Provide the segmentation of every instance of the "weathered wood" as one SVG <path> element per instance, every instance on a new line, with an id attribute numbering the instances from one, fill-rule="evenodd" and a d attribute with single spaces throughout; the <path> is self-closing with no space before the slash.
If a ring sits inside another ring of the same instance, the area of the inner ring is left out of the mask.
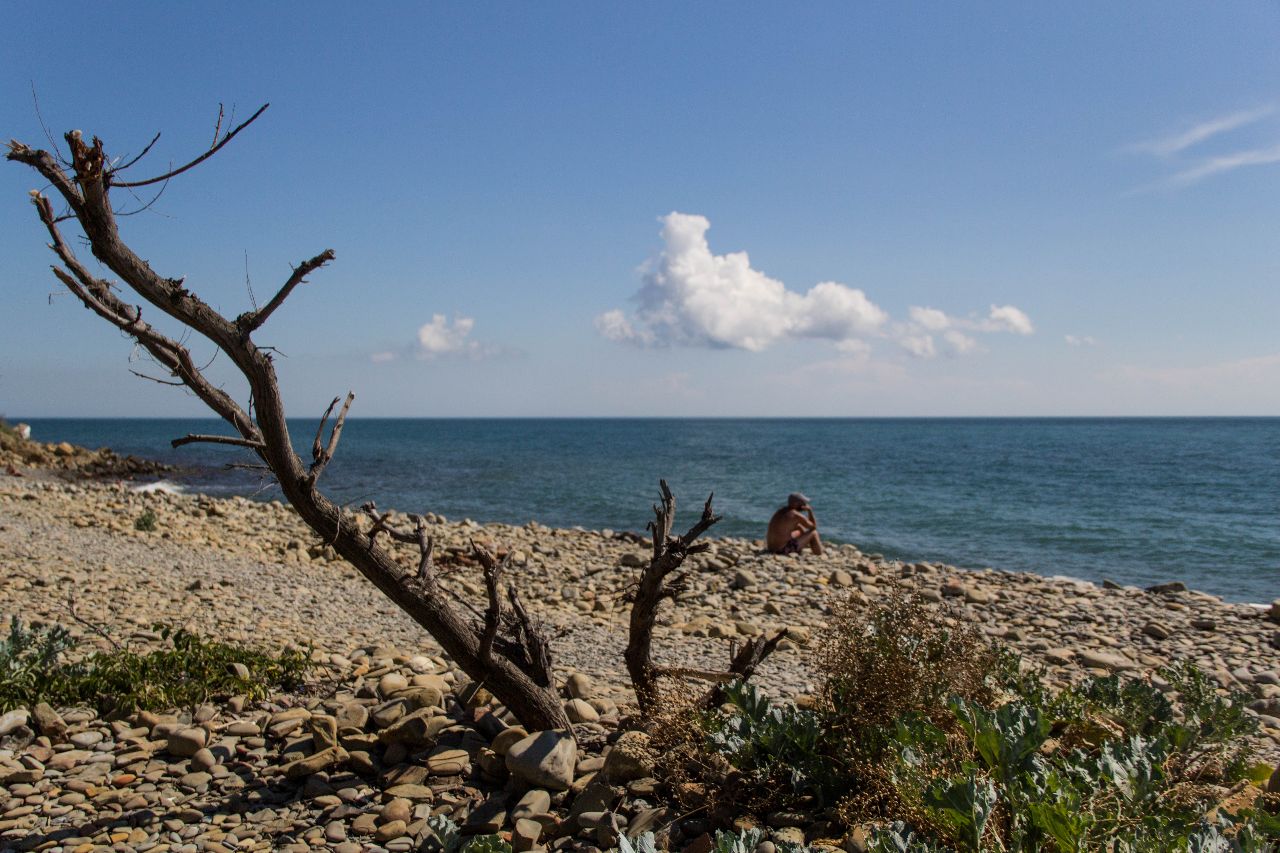
<path id="1" fill-rule="evenodd" d="M 208 159 L 263 113 L 265 106 L 181 168 L 142 182 L 113 182 L 101 139 L 87 144 L 77 130 L 64 136 L 73 158 L 69 172 L 49 153 L 12 141 L 6 158 L 29 166 L 39 173 L 66 203 L 83 232 L 94 257 L 151 306 L 207 338 L 232 361 L 250 385 L 252 416 L 206 379 L 185 348 L 142 321 L 141 310 L 119 300 L 108 283 L 91 275 L 62 238 L 49 201 L 39 191 L 31 194 L 40 219 L 53 239 L 52 248 L 64 267 L 54 267 L 54 274 L 85 306 L 134 338 L 146 351 L 235 429 L 240 437 L 218 437 L 222 443 L 242 444 L 255 450 L 277 480 L 284 495 L 303 521 L 393 602 L 427 630 L 466 674 L 483 684 L 531 730 L 567 727 L 568 721 L 546 670 L 531 666 L 519 649 L 531 649 L 528 638 L 516 647 L 514 659 L 496 642 L 486 651 L 482 631 L 463 614 L 463 600 L 451 596 L 436 583 L 431 567 L 431 541 L 421 523 L 413 535 L 423 554 L 418 575 L 405 574 L 390 552 L 377 545 L 377 529 L 365 534 L 354 516 L 335 505 L 316 486 L 316 478 L 333 457 L 351 399 L 350 394 L 325 447 L 316 451 L 309 471 L 295 452 L 288 431 L 285 412 L 269 348 L 260 348 L 250 336 L 309 274 L 335 259 L 329 249 L 296 268 L 280 292 L 261 310 L 232 322 L 186 288 L 184 280 L 161 277 L 120 238 L 110 199 L 111 186 L 135 187 L 169 180 Z"/>
<path id="2" fill-rule="evenodd" d="M 673 525 L 676 505 L 674 496 L 665 480 L 660 480 L 661 506 L 654 505 L 655 519 L 648 524 L 653 536 L 653 557 L 643 570 L 635 591 L 630 617 L 628 642 L 624 655 L 634 692 L 642 711 L 647 714 L 653 711 L 658 700 L 658 681 L 662 673 L 654 664 L 652 658 L 652 636 L 659 606 L 663 599 L 674 596 L 676 590 L 666 579 L 680 567 L 688 556 L 706 550 L 707 545 L 695 541 L 720 519 L 712 510 L 713 494 L 706 499 L 700 519 L 681 537 L 670 536 Z"/>

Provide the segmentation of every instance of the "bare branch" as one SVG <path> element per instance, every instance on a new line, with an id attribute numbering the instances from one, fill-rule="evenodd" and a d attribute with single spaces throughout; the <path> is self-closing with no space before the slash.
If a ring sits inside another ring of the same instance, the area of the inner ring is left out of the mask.
<path id="1" fill-rule="evenodd" d="M 211 147 L 217 144 L 218 140 L 218 136 L 221 130 L 222 123 L 225 115 L 224 104 L 220 103 L 219 106 L 218 116 L 216 121 L 211 143 Z"/>
<path id="2" fill-rule="evenodd" d="M 508 599 L 514 613 L 509 620 L 515 648 L 519 650 L 520 658 L 516 659 L 517 664 L 538 684 L 545 687 L 554 685 L 554 669 L 550 643 L 542 627 L 532 619 L 513 584 L 508 586 Z M 514 653 L 510 650 L 503 650 L 509 656 Z"/>
<path id="3" fill-rule="evenodd" d="M 38 193 L 32 193 L 32 201 L 53 242 L 49 246 L 73 274 L 74 278 L 58 268 L 53 270 L 58 279 L 89 308 L 135 339 L 162 365 L 170 370 L 207 405 L 235 427 L 247 438 L 258 439 L 260 435 L 247 414 L 224 392 L 210 384 L 193 362 L 186 348 L 165 336 L 143 321 L 141 309 L 127 304 L 113 293 L 109 283 L 92 275 L 83 265 L 65 242 L 55 221 L 52 206 L 47 198 Z"/>
<path id="4" fill-rule="evenodd" d="M 434 591 L 436 584 L 433 561 L 434 538 L 429 536 L 426 531 L 425 521 L 418 516 L 416 533 L 420 550 L 420 560 L 417 578 L 429 588 Z"/>
<path id="5" fill-rule="evenodd" d="M 779 631 L 770 637 L 756 637 L 745 644 L 731 660 L 728 680 L 746 682 L 753 676 L 760 664 L 776 650 L 779 644 L 787 635 L 785 631 Z M 704 698 L 704 707 L 713 708 L 722 704 L 727 698 L 723 685 L 718 685 Z"/>
<path id="6" fill-rule="evenodd" d="M 184 383 L 180 381 L 171 381 L 162 379 L 145 374 L 141 372 L 130 369 L 129 372 L 137 377 L 160 384 L 168 386 L 183 387 Z"/>
<path id="7" fill-rule="evenodd" d="M 189 434 L 188 435 L 172 440 L 170 445 L 174 448 L 193 443 L 209 443 L 245 447 L 256 450 L 263 450 L 265 445 L 260 441 L 229 436 L 213 435 Z"/>
<path id="8" fill-rule="evenodd" d="M 503 571 L 510 561 L 510 554 L 499 561 L 485 548 L 472 540 L 473 552 L 482 565 L 488 600 L 488 606 L 485 613 L 483 629 L 480 640 L 480 657 L 482 661 L 491 661 L 494 641 L 497 637 L 502 618 L 502 609 L 499 585 Z"/>
<path id="9" fill-rule="evenodd" d="M 655 667 L 654 671 L 657 676 L 664 677 L 686 679 L 695 679 L 720 683 L 728 683 L 736 679 L 735 673 L 729 672 L 706 670 L 688 667 L 667 667 Z"/>
<path id="10" fill-rule="evenodd" d="M 318 461 L 321 456 L 323 447 L 322 442 L 324 428 L 333 410 L 337 405 L 341 398 L 335 396 L 323 414 L 319 422 L 313 443 L 312 452 L 313 460 Z"/>
<path id="11" fill-rule="evenodd" d="M 349 410 L 354 400 L 354 392 L 349 392 L 332 429 L 327 446 L 321 451 L 320 444 L 321 433 L 327 419 L 338 399 L 334 399 L 322 419 L 313 447 L 313 463 L 307 478 L 309 483 L 313 485 L 334 456 Z"/>
<path id="12" fill-rule="evenodd" d="M 80 616 L 76 611 L 75 601 L 74 596 L 69 594 L 67 601 L 67 610 L 72 619 L 85 626 L 104 639 L 117 651 L 122 650 L 121 644 L 116 641 L 102 626 L 92 622 Z"/>
<path id="13" fill-rule="evenodd" d="M 421 517 L 412 531 L 397 529 L 370 504 L 373 528 L 367 536 L 355 518 L 316 489 L 316 479 L 335 454 L 353 395 L 349 394 L 323 447 L 323 427 L 316 442 L 310 472 L 294 450 L 270 348 L 260 348 L 244 330 L 262 323 L 313 269 L 329 259 L 325 255 L 295 271 L 275 300 L 237 324 L 195 295 L 181 279 L 162 277 L 121 237 L 109 196 L 112 185 L 128 189 L 165 181 L 203 162 L 261 115 L 264 108 L 216 140 L 209 151 L 185 165 L 150 180 L 115 184 L 102 141 L 94 136 L 90 144 L 78 130 L 65 135 L 72 163 L 65 169 L 54 156 L 12 140 L 6 158 L 30 166 L 59 193 L 80 227 L 93 256 L 151 307 L 176 320 L 185 330 L 179 341 L 167 337 L 142 320 L 142 310 L 123 301 L 110 284 L 83 266 L 58 232 L 58 221 L 48 201 L 37 191 L 33 200 L 60 262 L 53 273 L 82 304 L 128 335 L 231 425 L 239 435 L 199 437 L 253 448 L 270 471 L 301 519 L 394 603 L 430 632 L 449 656 L 476 682 L 484 683 L 529 730 L 564 729 L 569 723 L 554 688 L 547 645 L 512 590 L 512 617 L 502 612 L 496 636 L 481 655 L 481 634 L 467 612 L 475 612 L 466 599 L 437 585 L 432 560 L 434 544 Z M 187 333 L 200 333 L 226 355 L 250 386 L 247 411 L 205 378 L 185 344 Z M 380 547 L 380 531 L 396 542 L 418 545 L 421 559 L 417 576 L 406 572 L 391 548 Z M 516 634 L 514 641 L 503 637 L 507 627 Z"/>
<path id="14" fill-rule="evenodd" d="M 335 251 L 327 248 L 325 251 L 303 262 L 293 270 L 286 282 L 267 304 L 260 309 L 242 314 L 236 319 L 236 325 L 243 335 L 247 335 L 263 325 L 268 318 L 284 301 L 298 285 L 304 282 L 305 276 L 335 259 Z"/>
<path id="15" fill-rule="evenodd" d="M 242 130 L 252 123 L 269 107 L 269 103 L 259 108 L 251 117 L 230 131 L 207 151 L 183 166 L 158 176 L 145 180 L 133 182 L 109 182 L 112 186 L 123 187 L 141 187 L 167 180 L 185 172 L 212 156 L 223 147 Z M 220 107 L 219 121 L 220 123 L 222 111 Z"/>
<path id="16" fill-rule="evenodd" d="M 144 148 L 139 154 L 124 164 L 112 169 L 112 173 L 118 173 L 129 168 L 141 160 L 152 148 L 162 135 L 158 131 L 153 138 Z"/>
<path id="17" fill-rule="evenodd" d="M 676 508 L 675 498 L 665 480 L 660 480 L 661 504 L 654 506 L 654 519 L 647 525 L 653 534 L 653 558 L 643 570 L 634 590 L 625 658 L 636 697 L 643 713 L 651 713 L 658 701 L 658 682 L 664 671 L 655 666 L 652 659 L 653 632 L 659 607 L 664 599 L 673 599 L 684 590 L 685 573 L 679 573 L 669 582 L 669 577 L 681 567 L 688 556 L 705 550 L 707 545 L 694 542 L 720 519 L 712 510 L 713 495 L 708 497 L 699 520 L 683 535 L 678 538 L 671 536 Z"/>

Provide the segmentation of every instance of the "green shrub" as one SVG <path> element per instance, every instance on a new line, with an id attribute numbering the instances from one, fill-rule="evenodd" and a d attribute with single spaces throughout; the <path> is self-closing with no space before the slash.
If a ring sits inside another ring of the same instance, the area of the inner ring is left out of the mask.
<path id="1" fill-rule="evenodd" d="M 707 747 L 726 759 L 743 774 L 734 787 L 759 809 L 782 808 L 803 797 L 813 797 L 823 804 L 833 802 L 843 793 L 840 783 L 842 778 L 833 764 L 833 756 L 827 751 L 818 713 L 789 706 L 775 706 L 755 686 L 737 683 L 726 687 L 726 704 L 733 709 L 731 713 L 717 712 L 706 720 Z"/>
<path id="2" fill-rule="evenodd" d="M 157 514 L 150 508 L 146 508 L 139 516 L 134 523 L 135 530 L 146 532 L 152 532 L 156 530 L 157 526 Z"/>
<path id="3" fill-rule="evenodd" d="M 1053 696 L 1035 671 L 1021 671 L 1014 656 L 988 646 L 972 629 L 948 624 L 947 614 L 900 597 L 876 608 L 840 610 L 820 659 L 826 679 L 816 709 L 772 705 L 754 687 L 730 686 L 726 706 L 701 718 L 703 766 L 716 772 L 705 787 L 722 801 L 758 811 L 796 807 L 837 815 L 846 826 L 872 826 L 868 848 L 878 853 L 952 850 L 1144 853 L 1148 851 L 1274 851 L 1280 834 L 1280 797 L 1255 795 L 1232 783 L 1265 780 L 1271 768 L 1250 764 L 1248 741 L 1258 724 L 1245 710 L 1246 694 L 1222 694 L 1208 677 L 1187 663 L 1161 670 L 1153 681 L 1115 676 L 1090 679 Z M 1235 815 L 1222 806 L 1230 792 Z"/>
<path id="4" fill-rule="evenodd" d="M 162 625 L 155 625 L 167 647 L 140 653 L 126 648 L 95 652 L 78 660 L 65 659 L 77 647 L 65 628 L 55 626 L 28 630 L 15 616 L 11 621 L 8 638 L 0 642 L 0 712 L 20 706 L 29 708 L 42 700 L 56 706 L 89 705 L 105 715 L 121 715 L 134 710 L 197 706 L 211 697 L 241 694 L 262 699 L 275 690 L 300 689 L 310 666 L 308 652 L 287 650 L 275 655 L 242 646 L 207 639 L 191 632 Z"/>

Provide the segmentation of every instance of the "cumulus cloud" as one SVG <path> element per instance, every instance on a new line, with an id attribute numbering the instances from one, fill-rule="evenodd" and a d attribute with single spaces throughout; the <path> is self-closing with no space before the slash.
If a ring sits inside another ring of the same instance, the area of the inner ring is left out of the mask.
<path id="1" fill-rule="evenodd" d="M 891 339 L 916 358 L 932 358 L 939 353 L 938 335 L 946 352 L 961 355 L 978 349 L 978 342 L 965 332 L 1032 334 L 1033 326 L 1027 315 L 1013 305 L 993 306 L 986 318 L 957 318 L 935 308 L 912 306 L 905 322 L 894 322 L 863 290 L 832 281 L 821 282 L 802 293 L 752 267 L 746 251 L 714 255 L 706 237 L 711 224 L 706 217 L 675 212 L 661 218 L 664 249 L 642 268 L 642 286 L 635 296 L 636 309 L 631 316 L 617 308 L 595 317 L 597 332 L 611 340 L 645 346 L 683 345 L 741 349 L 758 352 L 787 339 L 811 338 L 830 341 L 841 351 L 857 357 L 867 357 L 873 339 Z"/>
<path id="2" fill-rule="evenodd" d="M 911 322 L 923 329 L 932 332 L 937 332 L 948 328 L 951 324 L 951 319 L 943 311 L 929 307 L 911 306 L 909 310 L 909 317 Z"/>
<path id="3" fill-rule="evenodd" d="M 957 330 L 953 329 L 943 333 L 943 338 L 955 353 L 962 355 L 973 351 L 978 348 L 978 342 L 973 338 Z"/>
<path id="4" fill-rule="evenodd" d="M 992 305 L 986 317 L 955 317 L 933 307 L 911 306 L 908 311 L 908 320 L 893 327 L 893 335 L 902 349 L 915 358 L 933 358 L 941 352 L 953 356 L 967 355 L 981 349 L 978 340 L 968 333 L 1010 333 L 1029 335 L 1034 333 L 1034 327 L 1027 315 L 1013 305 L 1000 306 Z M 941 348 L 936 342 L 941 339 Z"/>
<path id="5" fill-rule="evenodd" d="M 486 358 L 500 355 L 509 351 L 469 339 L 475 327 L 475 320 L 471 317 L 456 315 L 451 320 L 445 314 L 433 314 L 430 321 L 421 325 L 417 330 L 414 342 L 396 349 L 377 352 L 370 355 L 371 363 L 380 364 L 396 361 L 402 357 L 426 360 L 447 357 L 460 357 L 474 359 Z"/>
<path id="6" fill-rule="evenodd" d="M 712 254 L 705 235 L 711 224 L 705 217 L 674 212 L 663 218 L 662 238 L 667 248 L 645 269 L 634 321 L 617 309 L 596 318 L 597 330 L 612 340 L 661 345 L 680 344 L 760 351 L 787 337 L 810 337 L 839 341 L 875 332 L 887 321 L 887 314 L 868 299 L 863 291 L 833 282 L 822 282 L 803 294 L 789 290 L 783 283 L 751 267 L 747 253 Z"/>
<path id="7" fill-rule="evenodd" d="M 477 345 L 466 340 L 473 329 L 475 322 L 471 317 L 455 316 L 451 324 L 444 314 L 434 314 L 430 322 L 424 324 L 418 329 L 417 336 L 418 345 L 421 353 L 428 356 L 462 352 Z"/>
<path id="8" fill-rule="evenodd" d="M 1011 305 L 998 306 L 992 305 L 988 316 L 980 328 L 985 331 L 1002 331 L 1025 335 L 1031 335 L 1034 331 L 1034 327 L 1029 317 L 1022 311 L 1016 307 Z"/>

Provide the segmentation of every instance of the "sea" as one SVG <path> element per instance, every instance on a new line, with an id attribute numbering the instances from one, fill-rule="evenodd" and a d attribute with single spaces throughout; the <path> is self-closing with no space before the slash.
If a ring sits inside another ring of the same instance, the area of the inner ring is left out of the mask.
<path id="1" fill-rule="evenodd" d="M 356 507 L 372 499 L 380 507 L 489 522 L 643 531 L 663 477 L 677 496 L 677 524 L 693 523 L 709 493 L 723 518 L 713 533 L 761 539 L 769 516 L 795 490 L 810 496 L 824 538 L 895 558 L 1143 586 L 1175 580 L 1235 602 L 1264 603 L 1280 597 L 1280 418 L 684 419 L 352 419 L 348 421 L 335 459 L 320 483 L 333 500 Z M 32 419 L 33 439 L 113 449 L 179 466 L 167 479 L 178 489 L 271 500 L 280 492 L 257 472 L 227 466 L 253 461 L 247 450 L 202 444 L 171 449 L 169 440 L 187 433 L 227 432 L 213 420 L 141 419 Z M 296 449 L 308 455 L 317 421 L 290 421 Z"/>

